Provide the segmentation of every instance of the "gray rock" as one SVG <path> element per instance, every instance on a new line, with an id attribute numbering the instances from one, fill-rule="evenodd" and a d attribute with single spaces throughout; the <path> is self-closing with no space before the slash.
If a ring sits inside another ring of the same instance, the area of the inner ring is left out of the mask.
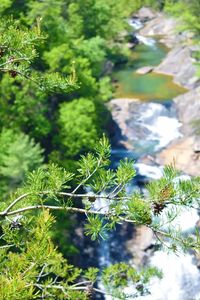
<path id="1" fill-rule="evenodd" d="M 148 24 L 140 30 L 140 34 L 142 35 L 149 36 L 158 36 L 156 35 L 163 36 L 170 36 L 173 34 L 175 34 L 175 29 L 177 25 L 177 21 L 175 19 L 166 17 L 164 14 L 159 14 L 156 18 L 148 22 Z"/>
<path id="2" fill-rule="evenodd" d="M 187 93 L 179 96 L 174 99 L 175 103 L 176 103 L 177 111 L 179 119 L 183 124 L 182 129 L 184 134 L 186 135 L 190 135 L 194 133 L 194 129 L 192 123 L 194 120 L 198 120 L 200 117 L 200 86 L 196 88 L 191 90 Z"/>
<path id="3" fill-rule="evenodd" d="M 135 72 L 138 74 L 144 75 L 150 73 L 154 70 L 154 67 L 152 66 L 146 66 L 141 68 L 140 68 Z"/>
<path id="4" fill-rule="evenodd" d="M 126 44 L 127 48 L 132 49 L 137 45 L 134 43 L 130 43 L 130 42 Z"/>
<path id="5" fill-rule="evenodd" d="M 195 153 L 200 154 L 200 139 L 198 138 L 199 139 L 195 140 L 193 147 L 194 154 Z"/>
<path id="6" fill-rule="evenodd" d="M 159 13 L 155 18 L 150 21 L 140 30 L 140 34 L 146 36 L 157 36 L 160 40 L 160 42 L 165 44 L 168 48 L 172 48 L 177 45 L 179 45 L 184 42 L 192 41 L 193 39 L 194 34 L 191 32 L 187 31 L 181 32 L 178 28 L 180 25 L 180 21 L 177 20 L 162 13 Z"/>
<path id="7" fill-rule="evenodd" d="M 141 8 L 135 16 L 141 20 L 142 22 L 150 20 L 156 17 L 158 14 L 159 13 L 155 12 L 149 8 L 148 7 L 145 7 Z"/>
<path id="8" fill-rule="evenodd" d="M 108 60 L 107 60 L 104 65 L 102 74 L 109 75 L 113 72 L 114 63 L 112 61 Z"/>
<path id="9" fill-rule="evenodd" d="M 174 82 L 188 89 L 190 89 L 195 88 L 198 84 L 198 78 L 196 75 L 197 69 L 194 63 L 195 62 L 193 58 L 192 57 L 193 52 L 192 48 L 189 47 L 191 46 L 178 45 L 172 50 L 171 50 L 163 61 L 159 66 L 155 68 L 155 72 L 161 73 L 173 76 L 174 78 Z"/>

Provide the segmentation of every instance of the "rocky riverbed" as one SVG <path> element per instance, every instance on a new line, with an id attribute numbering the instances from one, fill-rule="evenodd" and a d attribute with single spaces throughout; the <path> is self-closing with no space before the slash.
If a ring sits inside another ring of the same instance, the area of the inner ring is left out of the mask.
<path id="1" fill-rule="evenodd" d="M 200 165 L 200 137 L 196 136 L 195 124 L 198 124 L 200 109 L 200 81 L 197 75 L 197 62 L 194 57 L 195 51 L 199 50 L 194 44 L 192 38 L 193 36 L 191 32 L 180 32 L 180 25 L 178 21 L 162 13 L 155 12 L 147 8 L 142 8 L 134 17 L 145 24 L 142 29 L 140 29 L 139 34 L 143 37 L 157 38 L 170 49 L 168 53 L 161 63 L 154 68 L 150 66 L 141 67 L 138 71 L 139 74 L 146 74 L 153 71 L 153 73 L 166 74 L 172 76 L 175 83 L 187 89 L 187 92 L 173 99 L 177 113 L 178 118 L 182 125 L 180 129 L 182 136 L 177 138 L 177 140 L 170 144 L 156 156 L 156 162 L 163 165 L 168 164 L 175 161 L 177 168 L 190 175 L 199 175 Z M 125 102 L 119 101 L 117 110 L 118 114 L 118 119 L 120 119 L 120 124 L 127 123 L 126 117 L 124 113 L 119 116 L 119 112 L 126 110 L 127 112 L 127 99 Z M 116 113 L 114 108 L 113 113 L 115 119 Z M 116 99 L 110 102 L 112 103 L 116 103 Z M 126 140 L 126 133 L 123 138 Z M 126 128 L 124 124 L 122 128 Z"/>
<path id="2" fill-rule="evenodd" d="M 143 18 L 145 11 L 147 15 L 151 15 L 151 19 L 143 29 L 141 29 L 140 34 L 147 36 L 159 36 L 161 42 L 171 48 L 168 54 L 161 64 L 154 69 L 154 72 L 162 73 L 172 75 L 174 79 L 174 82 L 188 89 L 188 92 L 173 99 L 176 107 L 178 118 L 182 124 L 181 131 L 183 136 L 175 142 L 171 144 L 159 154 L 157 156 L 157 162 L 161 164 L 168 164 L 175 160 L 176 167 L 186 173 L 192 175 L 199 175 L 200 165 L 200 138 L 195 133 L 194 121 L 199 121 L 200 105 L 200 81 L 197 75 L 197 62 L 194 57 L 195 52 L 199 49 L 193 44 L 191 32 L 180 32 L 178 29 L 180 24 L 172 18 L 160 13 L 158 14 L 148 13 L 148 9 L 144 8 L 137 14 Z"/>
<path id="3" fill-rule="evenodd" d="M 158 66 L 146 66 L 139 69 L 138 72 L 141 77 L 150 72 L 167 74 L 172 76 L 175 83 L 187 89 L 185 93 L 173 99 L 174 104 L 172 110 L 164 109 L 164 106 L 158 103 L 141 102 L 137 97 L 133 99 L 128 98 L 112 99 L 108 105 L 111 111 L 113 119 L 120 133 L 116 139 L 118 142 L 118 147 L 134 153 L 133 158 L 143 157 L 142 162 L 145 166 L 149 165 L 151 178 L 158 178 L 160 174 L 156 173 L 160 170 L 154 166 L 176 163 L 176 167 L 185 173 L 191 175 L 199 175 L 200 165 L 200 143 L 195 133 L 192 121 L 199 119 L 200 105 L 200 82 L 196 75 L 197 71 L 195 64 L 195 60 L 193 56 L 196 48 L 192 43 L 192 34 L 189 32 L 178 32 L 178 22 L 172 18 L 161 13 L 157 13 L 147 8 L 142 8 L 134 17 L 145 25 L 138 33 L 143 37 L 150 37 L 158 39 L 169 48 L 169 52 L 163 60 Z M 133 233 L 133 236 L 127 240 L 127 248 L 134 256 L 133 262 L 139 265 L 144 263 L 151 252 L 152 232 L 147 230 L 146 227 L 141 227 Z M 169 133 L 169 137 L 174 140 L 167 139 L 167 134 L 163 140 L 162 130 Z M 174 105 L 179 120 L 174 119 Z M 165 127 L 160 126 L 159 120 L 164 121 Z M 147 114 L 141 117 L 142 112 Z M 157 152 L 156 157 L 153 152 Z M 160 151 L 158 149 L 165 149 Z"/>

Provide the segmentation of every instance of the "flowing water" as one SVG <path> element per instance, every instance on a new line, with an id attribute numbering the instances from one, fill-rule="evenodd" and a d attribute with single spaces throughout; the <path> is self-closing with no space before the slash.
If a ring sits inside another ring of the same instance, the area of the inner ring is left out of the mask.
<path id="1" fill-rule="evenodd" d="M 173 77 L 166 75 L 162 74 L 158 74 L 154 72 L 144 75 L 137 74 L 136 70 L 145 66 L 155 66 L 159 65 L 162 60 L 167 54 L 168 50 L 164 45 L 151 38 L 144 37 L 136 33 L 136 36 L 140 43 L 132 52 L 132 57 L 127 65 L 122 67 L 114 72 L 113 77 L 118 81 L 115 96 L 117 98 L 134 98 L 142 100 L 151 101 L 156 101 L 170 100 L 176 96 L 185 92 L 187 90 L 173 82 Z"/>
<path id="2" fill-rule="evenodd" d="M 135 166 L 139 175 L 130 188 L 137 189 L 139 181 L 143 178 L 147 181 L 157 179 L 162 176 L 162 167 L 152 163 L 148 165 L 139 159 L 148 154 L 152 155 L 165 147 L 172 141 L 181 136 L 180 130 L 181 124 L 177 119 L 175 110 L 171 99 L 177 95 L 186 92 L 183 88 L 174 84 L 171 77 L 154 73 L 143 75 L 136 74 L 136 70 L 141 67 L 158 65 L 166 55 L 168 50 L 162 45 L 155 40 L 140 36 L 137 32 L 137 37 L 141 43 L 133 50 L 131 62 L 119 70 L 115 71 L 114 77 L 118 82 L 116 97 L 123 98 L 136 98 L 141 100 L 140 104 L 134 106 L 133 111 L 131 109 L 131 118 L 127 121 L 129 128 L 129 133 L 128 138 L 133 147 L 132 151 L 117 148 L 112 150 L 112 160 L 114 165 L 118 165 L 119 159 L 129 156 L 136 160 Z M 200 273 L 198 269 L 194 264 L 192 255 L 188 254 L 180 254 L 178 255 L 160 250 L 155 252 L 150 258 L 148 264 L 157 267 L 163 271 L 163 279 L 160 280 L 154 279 L 150 282 L 149 287 L 152 294 L 143 296 L 137 298 L 143 300 L 195 300 L 200 299 Z M 125 231 L 120 237 L 117 232 L 110 235 L 107 241 L 102 241 L 98 247 L 99 265 L 101 267 L 107 266 L 111 263 L 131 259 L 130 254 L 126 251 L 125 240 L 127 237 Z M 177 221 L 177 226 L 181 227 L 185 232 L 194 228 L 199 217 L 196 210 L 190 211 L 184 210 L 179 212 L 179 217 Z M 141 28 L 142 24 L 137 20 L 130 20 L 129 23 L 137 29 Z M 134 290 L 134 287 L 129 287 L 126 292 L 131 294 Z M 108 300 L 114 299 L 107 295 L 104 299 Z M 101 206 L 101 203 L 96 203 L 96 209 Z M 184 176 L 184 180 L 189 178 Z"/>

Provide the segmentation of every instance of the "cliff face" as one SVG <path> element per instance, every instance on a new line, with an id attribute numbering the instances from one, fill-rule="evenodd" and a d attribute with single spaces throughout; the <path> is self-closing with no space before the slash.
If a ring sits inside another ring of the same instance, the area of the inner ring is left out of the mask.
<path id="1" fill-rule="evenodd" d="M 164 60 L 154 71 L 160 73 L 171 75 L 174 77 L 174 82 L 188 89 L 193 89 L 199 85 L 199 79 L 196 74 L 197 70 L 195 65 L 195 61 L 193 57 L 195 49 L 195 47 L 187 45 L 181 44 L 180 45 L 176 45 L 168 54 Z"/>
<path id="2" fill-rule="evenodd" d="M 140 34 L 144 36 L 153 36 L 159 38 L 160 42 L 165 44 L 169 48 L 171 49 L 166 57 L 163 61 L 158 67 L 153 70 L 156 72 L 174 76 L 174 82 L 188 89 L 192 89 L 200 85 L 199 79 L 196 74 L 197 70 L 195 63 L 194 54 L 196 50 L 198 50 L 197 46 L 192 45 L 192 40 L 193 36 L 191 32 L 182 32 L 177 29 L 181 26 L 176 20 L 161 13 L 155 13 L 153 18 L 140 30 Z M 138 16 L 140 19 L 140 14 L 143 15 L 139 11 Z"/>
<path id="3" fill-rule="evenodd" d="M 144 36 L 148 36 L 155 37 L 155 36 L 160 37 L 161 41 L 166 44 L 167 47 L 170 48 L 174 47 L 175 44 L 179 43 L 179 41 L 183 38 L 181 34 L 176 33 L 175 29 L 177 25 L 177 21 L 175 19 L 167 17 L 164 14 L 160 13 L 159 14 L 155 14 L 154 18 L 148 22 L 146 26 L 141 29 L 140 34 Z M 177 41 L 177 37 L 178 35 L 178 39 Z"/>
<path id="4" fill-rule="evenodd" d="M 193 125 L 193 121 L 200 119 L 200 80 L 197 75 L 197 62 L 194 58 L 194 54 L 199 48 L 193 45 L 193 36 L 191 32 L 179 32 L 180 25 L 176 20 L 161 13 L 155 13 L 154 15 L 140 31 L 140 35 L 158 37 L 160 41 L 170 48 L 169 53 L 159 66 L 154 69 L 154 72 L 167 74 L 173 76 L 174 82 L 188 89 L 188 92 L 173 99 L 175 103 L 178 117 L 182 125 L 181 131 L 184 136 L 171 144 L 157 156 L 157 162 L 161 164 L 168 164 L 175 160 L 177 168 L 190 175 L 200 175 L 200 137 L 196 136 Z M 137 16 L 140 17 L 140 11 Z"/>
<path id="5" fill-rule="evenodd" d="M 182 129 L 183 137 L 179 140 L 170 145 L 157 156 L 157 162 L 163 164 L 170 164 L 174 158 L 176 163 L 176 167 L 186 173 L 195 176 L 200 176 L 200 137 L 195 135 L 195 132 L 193 122 L 200 119 L 200 85 L 187 93 L 183 95 L 177 96 L 174 100 L 177 109 L 178 117 L 182 124 Z"/>
<path id="6" fill-rule="evenodd" d="M 183 95 L 179 96 L 174 99 L 174 101 L 176 104 L 178 112 L 178 116 L 183 125 L 182 127 L 182 131 L 184 135 L 189 136 L 194 135 L 194 129 L 193 122 L 199 119 L 200 119 L 200 85 L 195 88 L 192 89 L 187 93 Z"/>

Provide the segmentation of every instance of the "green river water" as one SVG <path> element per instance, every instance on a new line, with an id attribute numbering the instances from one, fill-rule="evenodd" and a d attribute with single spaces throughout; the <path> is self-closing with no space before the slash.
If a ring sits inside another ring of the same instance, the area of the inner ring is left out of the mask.
<path id="1" fill-rule="evenodd" d="M 163 44 L 157 43 L 152 46 L 141 44 L 137 46 L 133 49 L 131 60 L 127 65 L 119 69 L 114 72 L 113 77 L 117 82 L 115 97 L 118 98 L 134 98 L 146 101 L 153 101 L 170 100 L 178 95 L 186 92 L 187 90 L 180 86 L 174 83 L 172 76 L 155 73 L 154 72 L 144 75 L 137 74 L 136 71 L 139 68 L 146 66 L 155 66 L 159 65 L 168 52 L 168 50 Z"/>

